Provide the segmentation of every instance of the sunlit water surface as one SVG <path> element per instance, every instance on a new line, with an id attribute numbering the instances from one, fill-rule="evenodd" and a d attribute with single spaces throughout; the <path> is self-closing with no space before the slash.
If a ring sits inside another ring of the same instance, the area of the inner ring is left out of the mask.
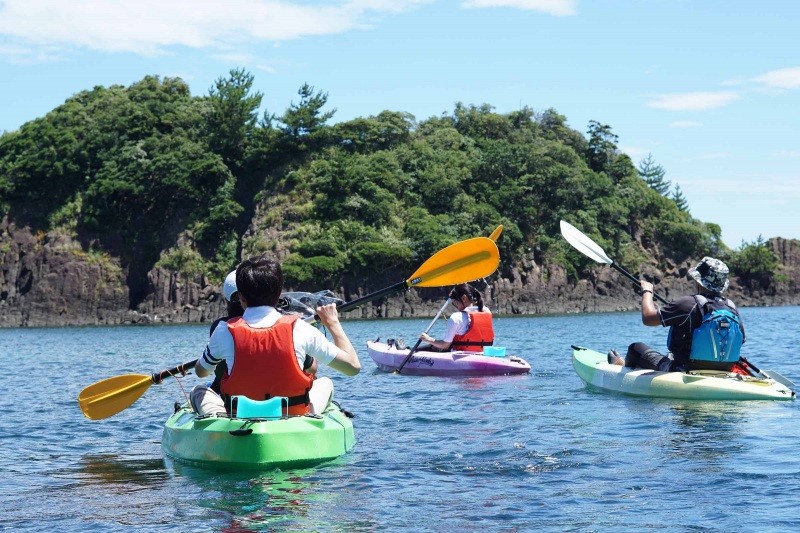
<path id="1" fill-rule="evenodd" d="M 232 473 L 189 467 L 163 458 L 160 444 L 162 425 L 183 393 L 176 379 L 150 388 L 140 400 L 116 416 L 100 421 L 85 420 L 75 401 L 81 389 L 98 380 L 125 373 L 149 373 L 198 357 L 207 337 L 208 325 L 0 330 L 0 352 L 5 368 L 5 405 L 0 416 L 0 527 L 14 530 L 91 531 L 247 531 L 254 530 L 355 531 L 398 530 L 431 531 L 625 530 L 760 531 L 800 531 L 800 495 L 799 402 L 687 402 L 628 397 L 587 389 L 571 368 L 571 343 L 606 351 L 641 339 L 663 347 L 666 330 L 641 326 L 636 313 L 609 314 L 495 319 L 497 343 L 532 363 L 532 375 L 485 378 L 412 377 L 378 372 L 365 349 L 366 340 L 401 336 L 411 345 L 430 320 L 347 321 L 344 326 L 360 353 L 364 369 L 356 378 L 343 378 L 323 369 L 336 382 L 336 399 L 355 414 L 356 448 L 345 456 L 316 468 L 286 472 Z M 749 339 L 745 352 L 756 364 L 800 383 L 796 348 L 800 341 L 800 307 L 743 309 Z M 186 391 L 198 381 L 192 374 L 180 381 Z M 442 334 L 445 324 L 441 320 L 431 332 Z"/>

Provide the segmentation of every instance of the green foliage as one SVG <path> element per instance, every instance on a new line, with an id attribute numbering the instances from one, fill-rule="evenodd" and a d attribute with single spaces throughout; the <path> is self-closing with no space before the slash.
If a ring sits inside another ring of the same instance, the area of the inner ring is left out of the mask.
<path id="1" fill-rule="evenodd" d="M 308 152 L 312 152 L 321 147 L 328 137 L 327 121 L 334 116 L 336 109 L 322 113 L 322 108 L 326 105 L 328 97 L 324 92 L 315 92 L 314 87 L 305 83 L 299 90 L 300 101 L 296 104 L 292 103 L 280 118 L 284 135 L 285 148 L 300 156 Z"/>
<path id="2" fill-rule="evenodd" d="M 212 150 L 221 156 L 227 165 L 232 168 L 239 168 L 243 163 L 243 158 L 257 123 L 257 112 L 263 96 L 260 92 L 251 93 L 254 77 L 242 69 L 232 69 L 228 79 L 218 78 L 209 92 L 210 108 L 207 119 L 210 136 L 209 143 Z"/>
<path id="3" fill-rule="evenodd" d="M 666 172 L 663 167 L 655 162 L 652 154 L 648 154 L 648 156 L 640 162 L 638 169 L 640 175 L 650 187 L 660 194 L 665 196 L 669 195 L 671 187 L 671 182 L 665 179 Z"/>
<path id="4" fill-rule="evenodd" d="M 778 260 L 768 243 L 759 235 L 756 241 L 750 243 L 743 241 L 740 249 L 732 254 L 728 261 L 729 268 L 747 284 L 752 287 L 757 286 L 766 287 L 770 285 L 776 275 Z"/>
<path id="5" fill-rule="evenodd" d="M 683 193 L 679 185 L 676 182 L 672 195 L 672 200 L 674 201 L 676 206 L 680 211 L 687 212 L 689 211 L 688 202 Z"/>
<path id="6" fill-rule="evenodd" d="M 194 250 L 187 246 L 179 246 L 162 252 L 161 256 L 154 266 L 162 268 L 192 277 L 203 274 L 208 271 L 208 266 L 205 260 Z"/>
<path id="7" fill-rule="evenodd" d="M 318 256 L 304 257 L 296 253 L 291 255 L 282 263 L 285 285 L 302 290 L 307 290 L 315 286 L 331 287 L 336 285 L 336 280 L 342 273 L 342 264 L 335 258 L 327 256 Z"/>
<path id="8" fill-rule="evenodd" d="M 589 136 L 587 157 L 590 168 L 596 172 L 603 172 L 613 162 L 617 154 L 617 148 L 618 136 L 612 133 L 611 127 L 593 120 L 589 122 L 588 132 Z"/>
<path id="9" fill-rule="evenodd" d="M 178 271 L 221 279 L 245 253 L 259 251 L 281 255 L 288 285 L 313 290 L 410 272 L 437 251 L 461 239 L 488 234 L 501 222 L 506 229 L 499 243 L 505 267 L 527 259 L 564 261 L 571 276 L 580 277 L 596 265 L 562 241 L 558 221 L 565 218 L 597 241 L 609 255 L 634 266 L 649 252 L 676 260 L 726 252 L 718 226 L 692 219 L 678 186 L 671 198 L 659 193 L 665 172 L 649 155 L 637 169 L 627 155 L 620 153 L 611 126 L 590 121 L 587 136 L 568 126 L 566 118 L 552 108 L 539 113 L 527 108 L 501 115 L 489 105 L 456 104 L 452 113 L 418 122 L 408 113 L 390 111 L 329 126 L 335 110 L 326 110 L 328 95 L 305 83 L 284 113 L 257 115 L 262 99 L 249 72 L 236 68 L 216 81 L 206 96 L 193 97 L 182 79 L 149 76 L 130 86 L 99 87 L 77 94 L 45 116 L 0 137 L 0 206 L 13 220 L 46 232 L 56 227 L 97 245 L 102 252 L 119 257 L 132 282 L 144 287 L 147 271 L 155 264 Z M 744 266 L 757 277 L 759 269 Z"/>
<path id="10" fill-rule="evenodd" d="M 703 250 L 704 234 L 701 228 L 690 223 L 684 222 L 663 222 L 660 227 L 657 237 L 662 247 L 666 254 L 679 261 L 695 256 L 698 250 Z"/>

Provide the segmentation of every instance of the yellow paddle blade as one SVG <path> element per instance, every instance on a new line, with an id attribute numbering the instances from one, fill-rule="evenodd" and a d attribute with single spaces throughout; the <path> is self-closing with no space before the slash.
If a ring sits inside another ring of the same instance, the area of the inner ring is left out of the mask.
<path id="1" fill-rule="evenodd" d="M 498 227 L 491 233 L 489 237 L 492 241 L 497 242 L 497 241 L 502 233 L 504 228 L 503 225 L 498 225 Z"/>
<path id="2" fill-rule="evenodd" d="M 96 420 L 107 418 L 125 409 L 134 403 L 153 383 L 151 375 L 135 374 L 127 374 L 105 379 L 89 386 L 82 390 L 78 398 L 79 405 L 84 415 L 89 419 Z"/>
<path id="3" fill-rule="evenodd" d="M 497 268 L 499 264 L 499 251 L 494 241 L 485 237 L 477 237 L 455 243 L 441 250 L 428 259 L 406 282 L 407 286 L 430 287 L 439 287 L 464 283 L 491 275 Z"/>

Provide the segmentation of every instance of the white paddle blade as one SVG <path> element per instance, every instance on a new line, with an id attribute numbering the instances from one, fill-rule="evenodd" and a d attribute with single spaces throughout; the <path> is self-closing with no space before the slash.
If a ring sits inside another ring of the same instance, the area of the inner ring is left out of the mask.
<path id="1" fill-rule="evenodd" d="M 762 374 L 785 386 L 794 392 L 796 389 L 796 385 L 790 380 L 779 373 L 775 371 L 769 370 L 763 370 Z"/>
<path id="2" fill-rule="evenodd" d="M 562 235 L 568 243 L 580 252 L 597 262 L 610 265 L 614 262 L 609 258 L 601 247 L 591 239 L 566 221 L 560 220 L 560 227 Z"/>

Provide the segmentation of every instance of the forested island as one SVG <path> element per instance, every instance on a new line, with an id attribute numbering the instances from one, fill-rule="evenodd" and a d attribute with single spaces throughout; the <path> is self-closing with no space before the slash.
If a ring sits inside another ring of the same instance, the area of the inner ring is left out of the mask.
<path id="1" fill-rule="evenodd" d="M 253 90 L 253 75 L 241 69 L 219 78 L 204 96 L 193 96 L 182 79 L 149 76 L 129 86 L 96 87 L 76 94 L 52 111 L 0 137 L 0 326 L 209 321 L 222 313 L 220 282 L 241 258 L 260 253 L 272 253 L 283 262 L 287 287 L 298 290 L 332 289 L 347 301 L 404 279 L 437 250 L 462 239 L 486 235 L 502 223 L 500 270 L 483 284 L 493 311 L 510 314 L 575 312 L 635 309 L 639 304 L 630 282 L 573 250 L 560 236 L 559 221 L 565 219 L 596 240 L 618 264 L 652 278 L 667 296 L 689 290 L 685 270 L 705 254 L 724 259 L 733 270 L 732 294 L 744 305 L 800 304 L 800 241 L 776 238 L 727 247 L 718 225 L 693 218 L 678 185 L 669 183 L 652 155 L 637 164 L 619 150 L 612 127 L 592 120 L 585 134 L 568 126 L 566 117 L 551 109 L 496 113 L 490 105 L 455 105 L 452 112 L 421 120 L 399 110 L 337 123 L 326 93 L 304 84 L 283 113 L 259 112 L 263 95 Z M 351 313 L 351 317 L 430 316 L 440 304 L 445 289 L 419 289 L 380 300 Z"/>

